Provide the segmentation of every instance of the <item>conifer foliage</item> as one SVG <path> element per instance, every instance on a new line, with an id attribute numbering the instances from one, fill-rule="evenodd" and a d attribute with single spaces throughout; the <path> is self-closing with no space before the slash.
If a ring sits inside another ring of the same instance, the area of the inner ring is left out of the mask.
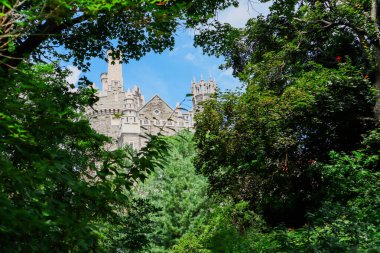
<path id="1" fill-rule="evenodd" d="M 207 197 L 206 191 L 207 187 L 207 181 L 204 176 L 196 174 L 194 166 L 192 162 L 195 154 L 195 146 L 192 138 L 193 134 L 184 130 L 174 137 L 168 137 L 171 148 L 169 154 L 166 158 L 167 162 L 162 169 L 156 169 L 138 190 L 138 195 L 142 196 L 157 209 L 157 212 L 152 214 L 151 219 L 153 221 L 154 227 L 149 237 L 151 239 L 150 252 L 167 252 L 177 241 L 181 237 L 193 227 L 195 222 L 203 217 L 209 206 L 210 201 Z"/>

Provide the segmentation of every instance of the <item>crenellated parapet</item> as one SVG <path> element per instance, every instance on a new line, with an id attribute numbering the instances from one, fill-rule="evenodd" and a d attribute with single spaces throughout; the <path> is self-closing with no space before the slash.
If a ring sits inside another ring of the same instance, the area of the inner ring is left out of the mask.
<path id="1" fill-rule="evenodd" d="M 197 108 L 200 102 L 204 101 L 210 98 L 210 96 L 216 92 L 217 86 L 215 80 L 214 80 L 210 77 L 208 81 L 203 80 L 203 76 L 201 76 L 201 80 L 198 82 L 196 82 L 195 77 L 193 80 L 191 84 L 192 88 L 192 93 L 193 95 L 192 100 L 193 104 L 193 108 Z"/>
<path id="2" fill-rule="evenodd" d="M 100 109 L 96 111 L 94 109 L 86 114 L 91 118 L 98 116 L 109 115 L 122 115 L 123 111 L 120 109 Z"/>

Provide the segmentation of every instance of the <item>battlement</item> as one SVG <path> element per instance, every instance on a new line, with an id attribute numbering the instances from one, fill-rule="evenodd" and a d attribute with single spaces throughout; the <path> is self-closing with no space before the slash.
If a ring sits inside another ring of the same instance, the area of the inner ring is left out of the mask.
<path id="1" fill-rule="evenodd" d="M 96 117 L 94 116 L 109 115 L 122 115 L 123 111 L 120 109 L 101 109 L 96 111 L 94 110 L 91 112 L 87 113 L 87 115 L 91 118 Z"/>
<path id="2" fill-rule="evenodd" d="M 192 100 L 193 104 L 193 108 L 197 108 L 200 102 L 201 102 L 210 98 L 211 94 L 215 94 L 217 87 L 215 80 L 214 80 L 210 77 L 208 81 L 203 80 L 203 76 L 201 76 L 201 80 L 198 82 L 196 82 L 195 77 L 193 80 L 191 85 L 192 87 L 192 93 L 193 95 Z"/>
<path id="3" fill-rule="evenodd" d="M 204 81 L 202 78 L 198 83 L 194 80 L 193 79 L 192 86 L 192 94 L 195 96 L 201 94 L 210 94 L 215 93 L 217 87 L 215 81 L 210 78 L 208 81 Z"/>

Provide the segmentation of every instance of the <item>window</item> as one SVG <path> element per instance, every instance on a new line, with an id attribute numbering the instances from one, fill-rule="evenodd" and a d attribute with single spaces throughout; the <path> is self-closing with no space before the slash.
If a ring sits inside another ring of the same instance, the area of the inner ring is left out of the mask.
<path id="1" fill-rule="evenodd" d="M 158 109 L 154 109 L 153 113 L 157 115 L 158 115 L 162 112 Z"/>
<path id="2" fill-rule="evenodd" d="M 129 141 L 128 143 L 129 147 L 134 148 L 134 142 L 133 141 Z"/>

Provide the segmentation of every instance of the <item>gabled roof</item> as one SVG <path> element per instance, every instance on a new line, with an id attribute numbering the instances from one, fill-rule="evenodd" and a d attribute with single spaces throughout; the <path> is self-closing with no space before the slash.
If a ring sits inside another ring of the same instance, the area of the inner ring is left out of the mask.
<path id="1" fill-rule="evenodd" d="M 140 108 L 138 112 L 142 111 L 142 110 L 154 100 L 156 99 L 160 99 L 168 108 L 170 108 L 171 111 L 174 111 L 172 107 L 168 105 L 169 104 L 158 95 L 154 95 L 146 104 L 145 102 L 145 105 Z"/>

